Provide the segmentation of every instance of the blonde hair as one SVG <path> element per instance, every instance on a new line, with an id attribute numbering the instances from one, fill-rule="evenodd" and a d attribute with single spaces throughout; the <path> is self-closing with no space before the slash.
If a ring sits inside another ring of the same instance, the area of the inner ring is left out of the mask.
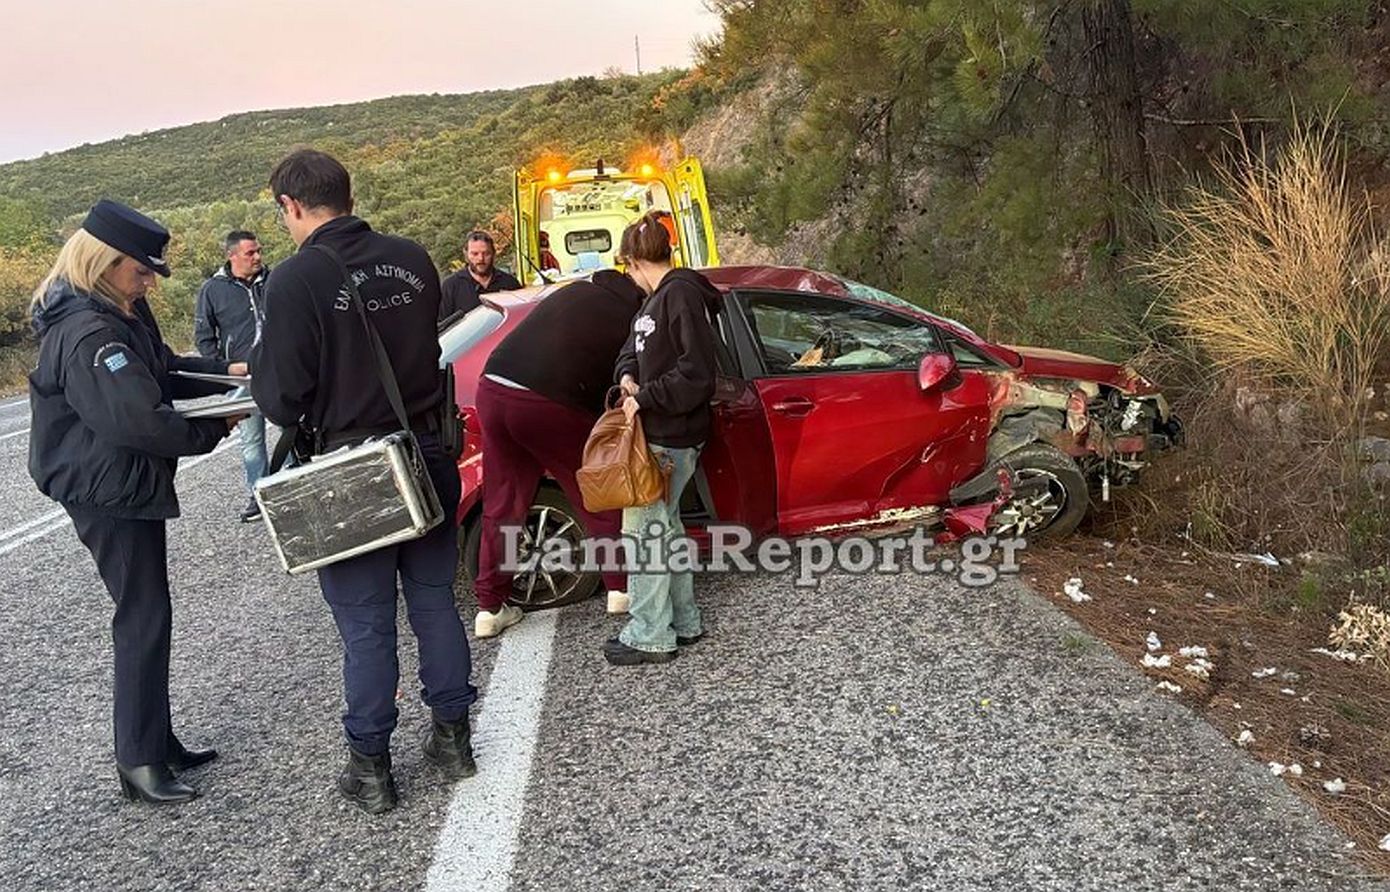
<path id="1" fill-rule="evenodd" d="M 65 281 L 78 290 L 118 304 L 120 297 L 103 277 L 105 272 L 125 256 L 122 252 L 104 243 L 83 229 L 79 229 L 67 241 L 60 250 L 51 269 L 34 291 L 31 303 L 31 313 L 36 312 L 45 305 L 46 296 L 53 283 L 59 280 Z"/>

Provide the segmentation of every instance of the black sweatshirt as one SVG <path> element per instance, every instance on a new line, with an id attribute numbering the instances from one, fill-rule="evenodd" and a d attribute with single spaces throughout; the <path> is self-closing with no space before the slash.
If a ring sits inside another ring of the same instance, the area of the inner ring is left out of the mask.
<path id="1" fill-rule="evenodd" d="M 72 509 L 131 519 L 167 519 L 180 514 L 173 481 L 178 457 L 209 453 L 229 431 L 223 419 L 185 419 L 170 406 L 172 400 L 216 393 L 226 389 L 169 375 L 172 370 L 226 373 L 226 361 L 176 356 L 164 342 L 146 301 L 136 300 L 133 316 L 126 316 L 112 304 L 58 281 L 34 315 L 34 327 L 40 339 L 39 359 L 29 378 L 32 417 L 28 471 L 43 493 Z"/>
<path id="2" fill-rule="evenodd" d="M 369 315 L 391 360 L 412 429 L 423 430 L 442 399 L 436 320 L 441 295 L 437 271 L 424 248 L 409 240 L 376 233 L 361 219 L 348 215 L 329 220 L 313 232 L 298 252 L 273 269 L 266 290 L 267 313 L 261 340 L 251 359 L 252 395 L 268 419 L 283 426 L 304 422 L 323 438 L 344 432 L 387 433 L 400 427 L 386 395 L 368 336 L 334 260 L 309 246 L 323 244 L 338 252 L 356 281 Z"/>
<path id="3" fill-rule="evenodd" d="M 713 322 L 722 305 L 721 293 L 701 274 L 691 269 L 677 268 L 667 273 L 632 322 L 631 332 L 616 363 L 614 381 L 630 373 L 641 387 L 637 396 L 645 438 L 654 444 L 678 448 L 697 446 L 708 439 L 710 427 L 709 401 L 714 392 L 717 372 Z"/>
<path id="4" fill-rule="evenodd" d="M 481 305 L 481 294 L 517 290 L 522 287 L 518 279 L 506 271 L 495 268 L 487 286 L 479 285 L 466 266 L 444 279 L 441 286 L 442 296 L 438 317 L 441 321 L 456 313 L 466 313 Z"/>
<path id="5" fill-rule="evenodd" d="M 604 396 L 610 386 L 614 362 L 627 337 L 631 323 L 645 295 L 626 275 L 605 269 L 586 279 L 565 286 L 542 301 L 490 354 L 483 373 L 501 376 L 556 402 L 597 415 L 604 409 Z"/>

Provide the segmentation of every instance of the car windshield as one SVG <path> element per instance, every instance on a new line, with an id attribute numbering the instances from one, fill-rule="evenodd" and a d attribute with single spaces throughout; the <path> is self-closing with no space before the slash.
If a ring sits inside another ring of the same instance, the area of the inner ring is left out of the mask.
<path id="1" fill-rule="evenodd" d="M 937 318 L 950 323 L 975 337 L 979 337 L 967 326 L 957 320 L 942 316 L 890 293 L 874 287 L 845 278 L 840 279 L 851 295 L 863 299 L 878 302 L 883 304 L 905 308 L 920 312 L 925 311 L 930 313 Z"/>
<path id="2" fill-rule="evenodd" d="M 497 329 L 503 320 L 503 314 L 492 307 L 482 305 L 472 310 L 442 331 L 439 336 L 441 351 L 441 368 L 453 362 L 461 355 Z"/>

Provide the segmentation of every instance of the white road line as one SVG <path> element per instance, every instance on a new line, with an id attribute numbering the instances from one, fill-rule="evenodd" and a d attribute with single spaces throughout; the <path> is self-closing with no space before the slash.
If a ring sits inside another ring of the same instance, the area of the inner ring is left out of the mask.
<path id="1" fill-rule="evenodd" d="M 526 620 L 505 633 L 472 739 L 479 767 L 478 775 L 457 784 L 426 880 L 426 892 L 465 890 L 472 892 L 501 892 L 509 887 L 540 720 L 556 625 L 555 610 L 530 614 Z"/>
<path id="2" fill-rule="evenodd" d="M 27 405 L 30 398 L 26 395 L 21 395 L 0 403 L 0 411 L 6 410 L 21 405 Z"/>
<path id="3" fill-rule="evenodd" d="M 25 428 L 25 429 L 0 435 L 0 441 L 2 441 L 27 434 L 30 432 L 30 428 Z"/>
<path id="4" fill-rule="evenodd" d="M 0 557 L 27 544 L 42 538 L 70 524 L 71 520 L 63 508 L 57 508 L 0 534 Z M 234 441 L 226 440 L 210 453 L 180 463 L 179 471 L 184 471 L 200 464 L 225 451 Z"/>

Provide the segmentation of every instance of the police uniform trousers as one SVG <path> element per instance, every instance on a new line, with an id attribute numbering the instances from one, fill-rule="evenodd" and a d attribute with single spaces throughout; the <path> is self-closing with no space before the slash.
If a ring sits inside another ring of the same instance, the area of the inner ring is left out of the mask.
<path id="1" fill-rule="evenodd" d="M 399 679 L 397 652 L 397 578 L 406 603 L 408 619 L 418 643 L 421 696 L 438 720 L 449 723 L 465 717 L 477 694 L 471 682 L 471 653 L 455 601 L 454 584 L 458 560 L 456 508 L 461 488 L 456 466 L 444 454 L 435 435 L 417 434 L 426 465 L 446 514 L 443 522 L 420 539 L 383 548 L 320 568 L 318 574 L 322 592 L 333 613 L 344 647 L 343 679 L 346 708 L 343 718 L 346 740 L 353 749 L 367 756 L 386 753 L 399 715 L 394 701 Z"/>
<path id="2" fill-rule="evenodd" d="M 165 761 L 175 743 L 170 721 L 169 674 L 172 617 L 167 568 L 166 521 L 117 518 L 69 508 L 77 535 L 95 559 L 99 573 L 116 607 L 111 627 L 114 647 L 114 731 L 117 762 L 132 767 Z"/>

